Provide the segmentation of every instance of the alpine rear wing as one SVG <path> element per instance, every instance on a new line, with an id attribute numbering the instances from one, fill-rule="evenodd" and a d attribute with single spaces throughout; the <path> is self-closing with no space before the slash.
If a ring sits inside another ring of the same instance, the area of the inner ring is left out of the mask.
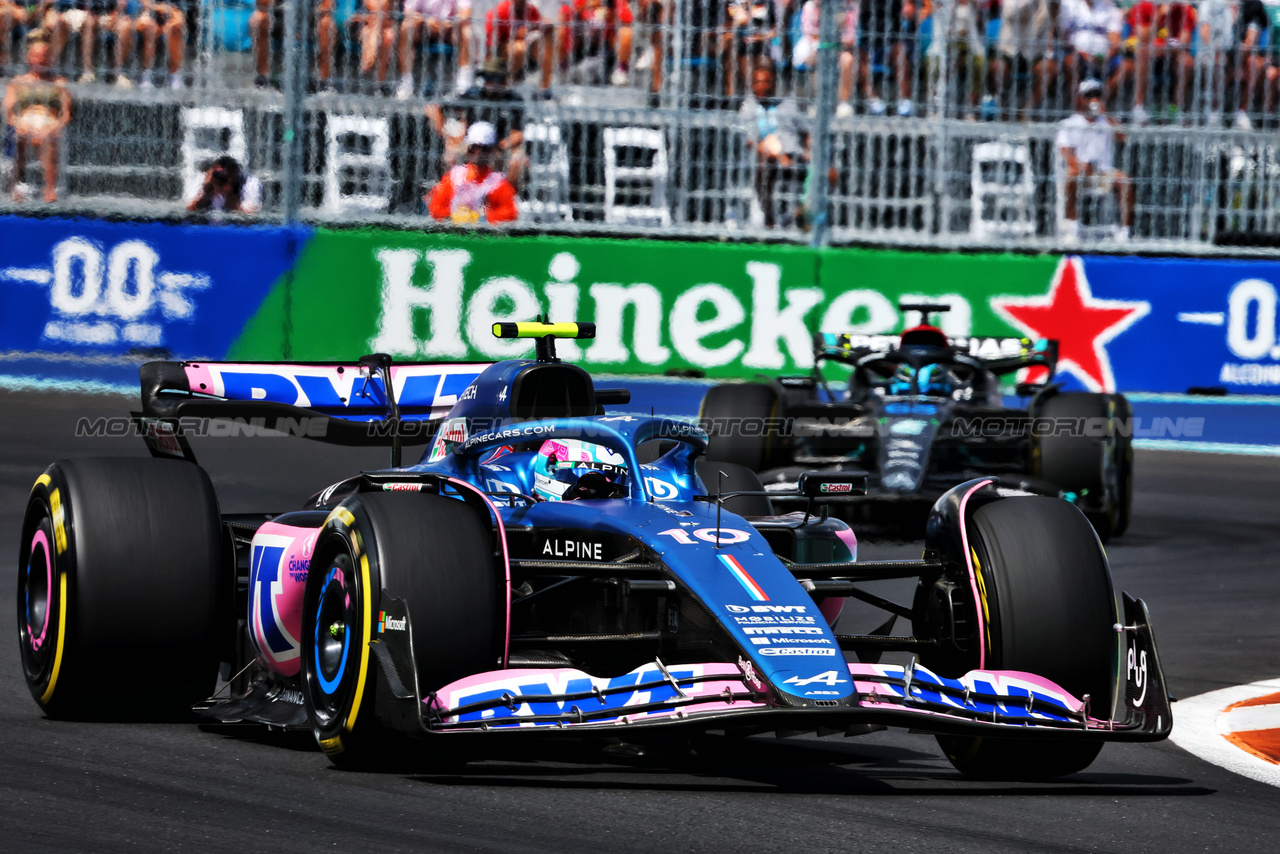
<path id="1" fill-rule="evenodd" d="M 400 450 L 405 439 L 420 445 L 430 439 L 437 422 L 444 417 L 489 363 L 395 362 L 386 354 L 371 354 L 353 362 L 194 362 L 152 361 L 140 367 L 141 411 L 133 415 L 154 456 L 194 458 L 185 435 L 199 431 L 206 420 L 233 422 L 240 435 L 252 435 L 257 431 L 273 431 L 348 446 L 390 446 L 393 466 L 400 465 Z"/>

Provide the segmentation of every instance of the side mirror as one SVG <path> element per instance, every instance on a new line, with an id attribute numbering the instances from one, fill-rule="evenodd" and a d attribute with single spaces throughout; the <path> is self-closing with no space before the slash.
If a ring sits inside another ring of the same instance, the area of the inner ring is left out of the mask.
<path id="1" fill-rule="evenodd" d="M 800 495 L 811 499 L 834 498 L 867 495 L 867 472 L 859 470 L 848 471 L 814 471 L 801 473 L 798 479 L 797 488 Z"/>

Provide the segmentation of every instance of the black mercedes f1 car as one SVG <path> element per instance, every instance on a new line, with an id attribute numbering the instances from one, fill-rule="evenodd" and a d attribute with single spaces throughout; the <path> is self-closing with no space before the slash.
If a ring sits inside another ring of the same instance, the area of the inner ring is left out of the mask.
<path id="1" fill-rule="evenodd" d="M 1057 361 L 1056 341 L 1010 340 L 999 355 L 978 355 L 952 343 L 929 317 L 949 307 L 936 304 L 903 304 L 901 310 L 920 312 L 920 322 L 889 344 L 859 335 L 816 334 L 813 371 L 809 375 L 780 377 L 768 382 L 721 384 L 710 389 L 701 406 L 702 423 L 711 437 L 709 459 L 741 464 L 759 473 L 768 488 L 791 490 L 803 470 L 864 469 L 869 476 L 868 502 L 917 502 L 925 508 L 948 489 L 979 475 L 998 474 L 1004 483 L 1030 493 L 1063 497 L 1083 510 L 1103 540 L 1121 534 L 1129 525 L 1132 490 L 1131 406 L 1122 394 L 1065 392 L 1052 381 Z M 1038 370 L 1040 381 L 1016 383 L 1020 407 L 1006 406 L 1001 379 L 1026 369 Z M 829 381 L 824 367 L 833 363 L 849 367 L 847 382 Z"/>

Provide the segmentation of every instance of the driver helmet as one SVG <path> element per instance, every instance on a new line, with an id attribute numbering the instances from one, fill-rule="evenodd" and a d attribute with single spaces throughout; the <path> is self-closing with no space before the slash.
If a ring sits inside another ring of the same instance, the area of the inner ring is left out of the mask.
<path id="1" fill-rule="evenodd" d="M 925 395 L 944 396 L 949 396 L 953 390 L 950 383 L 945 366 L 937 364 L 931 364 L 921 367 L 917 374 L 917 381 L 920 393 Z"/>
<path id="2" fill-rule="evenodd" d="M 559 501 L 583 498 L 616 498 L 625 495 L 627 469 L 622 456 L 600 445 L 578 440 L 554 439 L 543 442 L 534 463 L 534 495 L 544 501 Z"/>
<path id="3" fill-rule="evenodd" d="M 899 364 L 895 368 L 893 373 L 889 379 L 888 390 L 888 395 L 910 395 L 915 393 L 914 370 L 909 364 Z"/>

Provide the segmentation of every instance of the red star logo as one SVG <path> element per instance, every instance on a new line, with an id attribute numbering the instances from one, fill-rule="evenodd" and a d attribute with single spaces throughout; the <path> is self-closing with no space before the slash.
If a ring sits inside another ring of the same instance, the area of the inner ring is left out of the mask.
<path id="1" fill-rule="evenodd" d="M 1151 310 L 1149 302 L 1096 299 L 1092 296 L 1081 258 L 1069 255 L 1061 260 L 1054 275 L 1048 294 L 1042 297 L 993 297 L 990 301 L 992 306 L 1004 319 L 1030 337 L 1059 340 L 1059 369 L 1077 376 L 1090 391 L 1115 391 L 1114 377 L 1105 345 Z"/>

